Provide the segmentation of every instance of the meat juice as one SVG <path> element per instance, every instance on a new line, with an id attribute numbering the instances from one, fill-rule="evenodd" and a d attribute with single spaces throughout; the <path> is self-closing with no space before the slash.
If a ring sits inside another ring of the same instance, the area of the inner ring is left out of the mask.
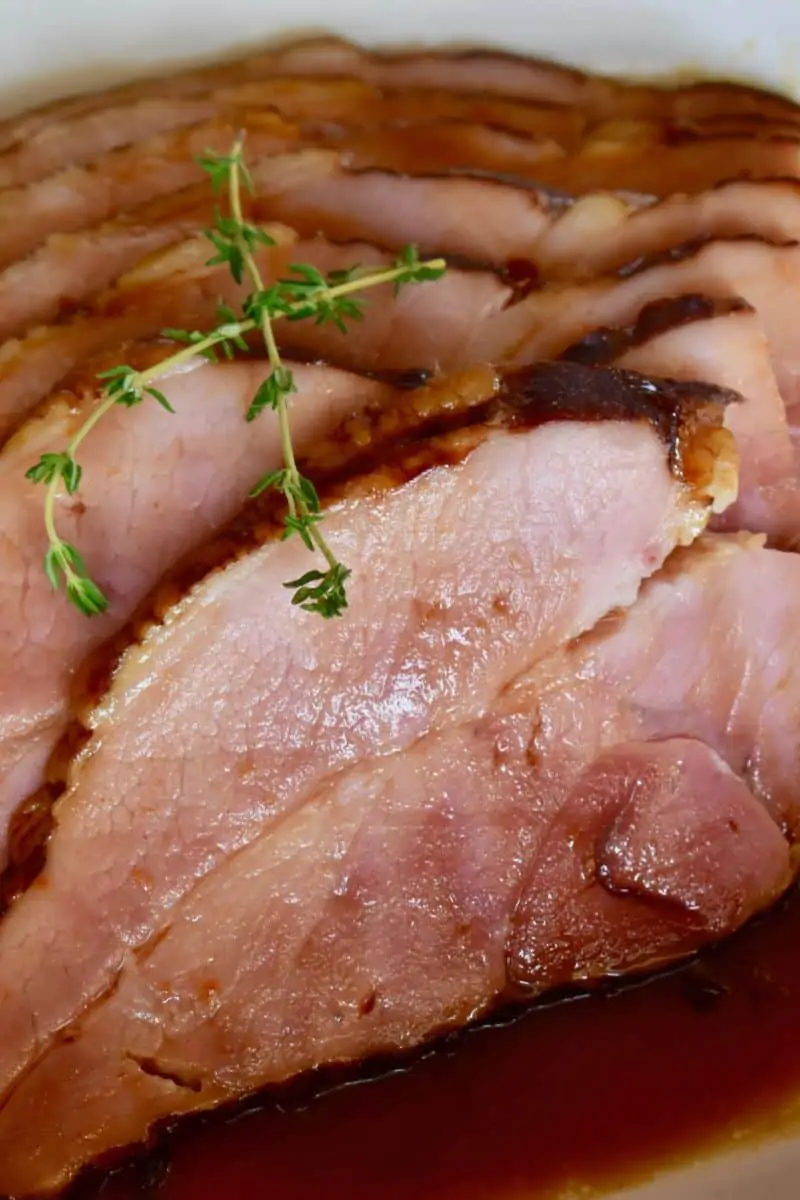
<path id="1" fill-rule="evenodd" d="M 382 1076 L 366 1081 L 354 1075 L 336 1080 L 337 1088 L 312 1097 L 296 1092 L 263 1099 L 260 1106 L 232 1117 L 221 1113 L 191 1124 L 102 1188 L 104 1200 L 132 1200 L 151 1193 L 161 1200 L 204 1200 L 269 1196 L 274 1200 L 353 1200 L 357 1197 L 404 1200 L 540 1200 L 573 1185 L 585 1196 L 686 1159 L 691 1154 L 780 1127 L 800 1086 L 800 1044 L 795 1033 L 800 1000 L 800 892 L 734 939 L 679 970 L 618 991 L 570 999 L 533 1009 L 504 1025 L 484 1026 L 446 1041 L 410 1065 L 390 1063 Z"/>

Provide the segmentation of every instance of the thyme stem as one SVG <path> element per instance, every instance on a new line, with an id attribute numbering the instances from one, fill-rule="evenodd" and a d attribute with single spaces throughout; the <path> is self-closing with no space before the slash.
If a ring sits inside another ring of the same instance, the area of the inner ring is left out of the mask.
<path id="1" fill-rule="evenodd" d="M 198 161 L 210 175 L 215 193 L 225 185 L 230 212 L 228 217 L 216 210 L 214 228 L 205 233 L 216 252 L 209 265 L 226 264 L 238 285 L 247 275 L 255 290 L 244 299 L 240 315 L 220 304 L 220 326 L 208 333 L 164 329 L 163 334 L 184 345 L 170 356 L 140 372 L 125 364 L 99 374 L 104 386 L 101 399 L 61 453 L 46 452 L 25 474 L 30 481 L 45 484 L 44 524 L 48 542 L 44 568 L 53 586 L 64 589 L 69 599 L 85 614 L 94 615 L 108 608 L 108 599 L 90 576 L 78 550 L 59 536 L 56 520 L 56 502 L 62 489 L 71 496 L 79 489 L 82 473 L 76 454 L 89 434 L 117 403 L 131 408 L 150 396 L 169 412 L 173 411 L 165 395 L 154 385 L 166 374 L 202 355 L 215 362 L 219 352 L 232 359 L 236 350 L 247 351 L 246 334 L 260 332 L 271 371 L 259 387 L 245 417 L 251 422 L 268 406 L 276 412 L 284 468 L 268 473 L 251 492 L 252 497 L 271 487 L 283 493 L 288 508 L 283 536 L 298 535 L 309 550 L 320 552 L 328 568 L 324 572 L 314 569 L 284 585 L 294 590 L 293 604 L 326 617 L 339 616 L 347 606 L 345 582 L 351 572 L 335 557 L 320 528 L 322 517 L 316 489 L 298 470 L 291 432 L 288 397 L 297 390 L 291 371 L 283 363 L 273 327 L 275 320 L 314 318 L 318 325 L 328 320 L 346 333 L 346 321 L 363 317 L 363 300 L 351 298 L 354 294 L 382 284 L 394 283 L 396 293 L 404 284 L 437 279 L 445 272 L 444 259 L 421 262 L 414 247 L 404 247 L 392 267 L 373 272 L 358 267 L 332 272 L 326 277 L 311 265 L 292 265 L 292 275 L 266 288 L 255 254 L 256 246 L 274 244 L 264 230 L 243 220 L 242 185 L 253 187 L 243 157 L 243 138 L 241 134 L 227 156 L 208 154 Z"/>

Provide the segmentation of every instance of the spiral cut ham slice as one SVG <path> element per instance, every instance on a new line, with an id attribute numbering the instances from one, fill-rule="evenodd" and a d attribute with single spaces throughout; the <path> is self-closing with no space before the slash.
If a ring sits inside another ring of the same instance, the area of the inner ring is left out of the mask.
<path id="1" fill-rule="evenodd" d="M 124 356 L 127 343 L 156 337 L 166 328 L 208 331 L 218 326 L 220 302 L 239 310 L 250 288 L 233 280 L 226 266 L 208 266 L 209 243 L 201 236 L 150 259 L 122 280 L 90 309 L 68 321 L 35 329 L 22 339 L 6 343 L 0 354 L 0 441 L 68 374 L 96 355 L 115 350 Z M 390 283 L 365 292 L 363 318 L 354 324 L 356 336 L 345 336 L 337 326 L 285 321 L 275 323 L 276 338 L 282 347 L 357 370 L 433 368 L 456 361 L 472 329 L 501 312 L 513 293 L 492 271 L 453 269 L 440 279 L 406 290 L 396 297 Z M 364 243 L 332 244 L 320 238 L 302 242 L 289 228 L 269 226 L 264 230 L 276 244 L 261 248 L 255 258 L 267 286 L 280 278 L 292 277 L 291 266 L 296 261 L 316 267 L 322 274 L 355 266 L 376 271 L 391 269 L 395 258 Z"/>
<path id="2" fill-rule="evenodd" d="M 142 1138 L 157 1117 L 215 1104 L 317 1063 L 411 1045 L 500 1001 L 525 959 L 514 947 L 516 896 L 525 904 L 524 876 L 540 859 L 534 848 L 553 822 L 542 815 L 560 793 L 517 773 L 503 741 L 480 731 L 520 680 L 612 611 L 623 611 L 677 543 L 691 543 L 711 512 L 731 499 L 730 440 L 720 425 L 726 393 L 693 385 L 662 385 L 637 376 L 560 363 L 500 378 L 483 422 L 458 420 L 447 433 L 384 453 L 380 468 L 333 491 L 325 531 L 334 550 L 355 565 L 346 617 L 325 623 L 281 601 L 281 583 L 306 569 L 307 554 L 293 543 L 268 541 L 201 583 L 122 660 L 56 811 L 44 872 L 0 924 L 0 1021 L 3 1027 L 0 1189 L 27 1192 L 58 1186 L 97 1153 Z M 620 970 L 681 952 L 767 903 L 788 880 L 788 850 L 757 802 L 732 782 L 708 810 L 708 822 L 733 813 L 755 849 L 727 872 L 732 899 L 677 924 L 654 908 L 638 942 L 613 961 Z M 219 888 L 239 914 L 249 913 L 250 890 L 277 907 L 249 944 L 255 957 L 243 971 L 228 972 L 226 956 L 216 958 L 210 996 L 211 1025 L 177 1030 L 201 1011 L 184 999 L 179 979 L 194 981 L 192 939 L 181 941 L 188 958 L 162 978 L 164 1015 L 130 963 L 148 969 L 204 896 Z M 278 993 L 302 962 L 315 978 L 288 1027 Z M 42 1083 L 38 1155 L 16 1154 L 13 1143 Z M 303 847 L 320 863 L 295 919 L 282 912 L 298 870 L 309 871 Z M 654 762 L 657 804 L 679 804 L 686 789 Z M 713 783 L 727 768 L 702 748 L 686 770 Z M 110 1099 L 92 1064 L 100 1048 L 118 1089 Z M 258 1033 L 227 994 L 246 990 Z M 397 871 L 384 872 L 387 829 L 394 830 Z M 404 922 L 417 903 L 418 912 L 401 943 L 382 933 Z M 375 887 L 394 890 L 398 905 L 372 907 Z M 125 1017 L 132 985 L 143 1025 L 132 1028 Z M 85 1100 L 65 1121 L 62 1086 Z M 217 1057 L 213 1030 L 224 1032 L 233 1065 Z M 321 1012 L 330 1003 L 345 1021 L 336 1036 Z M 344 975 L 329 971 L 325 954 L 335 940 Z M 487 808 L 473 807 L 467 780 L 475 778 Z M 260 1050 L 237 1067 L 241 1047 L 252 1037 Z M 350 1007 L 372 1018 L 350 1028 Z M 646 798 L 641 820 L 654 819 Z"/>
<path id="3" fill-rule="evenodd" d="M 98 402 L 98 385 L 58 396 L 7 445 L 0 456 L 0 501 L 4 515 L 0 554 L 0 863 L 18 852 L 8 845 L 9 825 L 15 810 L 44 784 L 46 762 L 68 725 L 74 675 L 89 652 L 122 626 L 167 569 L 236 513 L 261 475 L 281 464 L 281 448 L 274 414 L 268 413 L 251 426 L 243 418 L 266 369 L 262 361 L 225 366 L 199 365 L 192 372 L 163 380 L 163 390 L 175 410 L 172 416 L 155 404 L 113 409 L 82 448 L 83 479 L 79 494 L 58 506 L 57 518 L 62 536 L 79 547 L 111 603 L 107 613 L 90 621 L 54 592 L 40 566 L 47 546 L 42 514 L 43 490 L 26 479 L 25 472 L 44 452 L 59 452 Z M 328 368 L 296 367 L 298 394 L 291 406 L 294 432 L 299 452 L 368 403 L 380 406 L 394 394 L 384 385 Z M 26 600 L 21 617 L 19 595 Z"/>

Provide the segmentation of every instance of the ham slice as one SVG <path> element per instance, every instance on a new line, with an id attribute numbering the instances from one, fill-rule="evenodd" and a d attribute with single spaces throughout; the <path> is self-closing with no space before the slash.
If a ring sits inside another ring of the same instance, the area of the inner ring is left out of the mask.
<path id="1" fill-rule="evenodd" d="M 167 205 L 161 200 L 118 218 L 78 232 L 52 234 L 35 252 L 0 271 L 0 340 L 19 335 L 38 323 L 47 323 L 67 314 L 100 292 L 137 263 L 210 225 L 213 218 L 213 198 L 208 196 L 208 188 L 201 185 L 169 198 Z"/>
<path id="2" fill-rule="evenodd" d="M 800 278 L 800 247 L 795 243 L 772 243 L 757 235 L 675 246 L 666 254 L 631 264 L 630 272 L 622 272 L 623 279 L 605 278 L 579 285 L 555 287 L 532 293 L 479 332 L 471 348 L 475 358 L 492 357 L 492 351 L 484 346 L 501 336 L 507 353 L 512 346 L 515 359 L 522 362 L 563 352 L 567 345 L 600 326 L 632 323 L 644 305 L 654 299 L 697 293 L 715 297 L 740 296 L 757 310 L 769 342 L 778 385 L 786 404 L 791 400 L 793 381 L 800 370 L 793 304 Z"/>
<path id="3" fill-rule="evenodd" d="M 236 284 L 226 266 L 208 267 L 209 245 L 201 236 L 152 258 L 122 280 L 91 309 L 66 322 L 36 329 L 20 340 L 6 344 L 0 351 L 0 441 L 70 372 L 93 357 L 135 340 L 156 337 L 164 327 L 209 330 L 218 325 L 218 305 L 223 301 L 238 311 L 251 286 Z M 456 360 L 472 329 L 501 311 L 512 295 L 510 289 L 491 271 L 450 269 L 442 279 L 408 289 L 395 298 L 391 284 L 365 292 L 364 316 L 353 336 L 344 337 L 336 326 L 280 321 L 274 325 L 279 344 L 312 357 L 361 370 L 408 370 Z M 262 248 L 256 257 L 266 285 L 290 273 L 290 265 L 297 261 L 315 266 L 324 273 L 358 264 L 378 270 L 392 267 L 394 258 L 363 243 L 335 245 L 319 238 L 301 243 L 291 229 L 267 226 L 277 245 Z"/>
<path id="4" fill-rule="evenodd" d="M 793 179 L 769 180 L 733 180 L 696 195 L 675 194 L 653 204 L 633 208 L 610 194 L 588 195 L 567 210 L 545 232 L 535 247 L 535 265 L 545 278 L 565 277 L 573 281 L 616 271 L 639 258 L 661 253 L 681 244 L 709 238 L 730 238 L 750 233 L 777 242 L 800 240 L 800 185 Z"/>
<path id="5" fill-rule="evenodd" d="M 0 266 L 4 266 L 35 250 L 50 234 L 77 230 L 207 178 L 194 157 L 210 150 L 221 154 L 229 151 L 242 125 L 247 128 L 252 155 L 284 151 L 299 140 L 296 129 L 274 114 L 241 114 L 233 122 L 220 119 L 199 124 L 99 158 L 89 166 L 70 168 L 30 185 L 0 192 Z"/>
<path id="6" fill-rule="evenodd" d="M 308 238 L 322 232 L 338 240 L 365 240 L 395 250 L 413 241 L 425 255 L 444 253 L 500 266 L 510 259 L 527 257 L 559 205 L 538 189 L 489 180 L 452 177 L 409 178 L 381 171 L 351 172 L 344 169 L 334 151 L 304 150 L 292 155 L 253 159 L 251 169 L 258 195 L 244 198 L 248 218 L 260 223 L 291 218 L 291 225 Z M 146 256 L 158 252 L 211 225 L 214 200 L 207 182 L 156 200 L 101 225 L 68 234 L 52 234 L 34 254 L 0 272 L 0 337 L 10 337 L 36 322 L 49 322 L 83 303 Z"/>
<path id="7" fill-rule="evenodd" d="M 795 539 L 800 529 L 800 506 L 797 493 L 798 476 L 784 405 L 776 384 L 769 346 L 756 311 L 742 300 L 686 295 L 647 304 L 631 327 L 596 330 L 564 352 L 564 358 L 599 365 L 616 365 L 629 369 L 679 379 L 700 378 L 740 393 L 744 402 L 727 408 L 726 424 L 736 438 L 740 459 L 739 494 L 736 502 L 714 520 L 714 528 L 765 532 L 774 543 L 785 544 Z"/>
<path id="8" fill-rule="evenodd" d="M 93 715 L 91 747 L 73 767 L 38 884 L 19 898 L 0 925 L 0 1076 L 5 1112 L 67 1026 L 83 1017 L 120 977 L 121 965 L 136 948 L 143 951 L 175 917 L 180 899 L 278 823 L 301 820 L 305 803 L 330 776 L 375 755 L 398 755 L 441 727 L 480 719 L 487 702 L 523 670 L 596 623 L 603 614 L 633 601 L 642 578 L 653 572 L 677 543 L 691 542 L 714 508 L 731 500 L 730 440 L 720 426 L 726 394 L 700 385 L 660 385 L 638 376 L 558 363 L 505 377 L 490 421 L 453 428 L 447 435 L 388 453 L 377 472 L 346 487 L 327 516 L 326 537 L 354 567 L 346 617 L 326 623 L 292 606 L 281 584 L 308 569 L 308 554 L 298 542 L 270 542 L 207 578 L 123 659 L 104 702 Z M 33 1181 L 31 1190 L 61 1182 L 76 1165 L 74 1158 Z M 0 1189 L 8 1189 L 21 1163 L 0 1167 Z M 109 820 L 108 799 L 118 797 L 125 819 Z M 77 892 L 70 881 L 80 862 Z M 124 790 L 112 780 L 123 771 Z"/>
<path id="9" fill-rule="evenodd" d="M 798 123 L 798 107 L 788 98 L 759 89 L 717 81 L 672 88 L 625 84 L 541 60 L 497 52 L 471 51 L 460 53 L 426 51 L 402 55 L 367 52 L 340 39 L 325 37 L 302 41 L 284 48 L 269 49 L 229 62 L 177 72 L 165 77 L 141 80 L 105 92 L 68 97 L 0 123 L 0 149 L 40 140 L 51 125 L 108 112 L 110 129 L 117 129 L 117 110 L 147 99 L 203 98 L 212 90 L 265 80 L 282 75 L 336 77 L 351 76 L 377 88 L 417 88 L 515 97 L 523 100 L 575 106 L 593 114 L 596 119 L 647 119 L 667 117 L 678 122 L 714 120 L 718 116 L 742 115 Z"/>
<path id="10" fill-rule="evenodd" d="M 531 174 L 540 184 L 575 195 L 606 189 L 619 189 L 657 196 L 667 196 L 675 192 L 700 192 L 730 178 L 732 174 L 742 178 L 761 179 L 773 176 L 797 177 L 800 170 L 800 141 L 797 137 L 768 140 L 733 135 L 702 138 L 673 146 L 640 149 L 622 142 L 590 142 L 580 151 L 571 155 L 542 157 Z"/>
<path id="11" fill-rule="evenodd" d="M 397 122 L 424 122 L 433 119 L 455 119 L 503 127 L 511 132 L 545 137 L 568 149 L 577 144 L 589 121 L 579 110 L 546 102 L 526 102 L 478 92 L 468 93 L 430 89 L 377 89 L 361 80 L 344 78 L 302 78 L 277 76 L 186 96 L 144 97 L 48 123 L 31 137 L 0 152 L 0 188 L 32 182 L 63 167 L 84 163 L 108 151 L 216 117 L 230 107 L 275 108 L 293 121 L 339 123 L 352 127 Z"/>
<path id="12" fill-rule="evenodd" d="M 42 518 L 43 490 L 25 479 L 25 472 L 44 452 L 61 450 L 97 401 L 96 391 L 57 396 L 41 416 L 27 424 L 0 454 L 0 502 L 4 516 L 0 553 L 0 810 L 0 862 L 5 862 L 9 822 L 17 806 L 43 784 L 45 764 L 67 725 L 74 674 L 88 653 L 122 626 L 163 573 L 234 514 L 263 472 L 280 465 L 281 453 L 275 416 L 268 412 L 250 426 L 243 417 L 265 371 L 263 361 L 222 366 L 207 365 L 165 380 L 163 389 L 176 411 L 170 416 L 155 404 L 113 409 L 82 447 L 83 480 L 79 494 L 58 504 L 58 521 L 64 537 L 80 546 L 94 576 L 111 600 L 106 615 L 89 620 L 53 591 L 41 568 L 46 542 Z M 292 399 L 293 437 L 301 450 L 368 403 L 374 406 L 388 403 L 393 389 L 366 379 L 325 368 L 297 367 L 298 395 Z"/>
<path id="13" fill-rule="evenodd" d="M 787 680 L 787 662 L 799 648 L 800 558 L 759 548 L 757 539 L 709 539 L 673 558 L 630 608 L 542 660 L 493 700 L 478 721 L 463 712 L 415 742 L 412 750 L 341 768 L 268 834 L 256 837 L 223 866 L 206 874 L 145 949 L 121 956 L 114 986 L 47 1048 L 7 1101 L 0 1119 L 3 1187 L 24 1192 L 60 1183 L 90 1156 L 144 1137 L 155 1120 L 219 1104 L 312 1068 L 403 1048 L 482 1015 L 505 1000 L 618 972 L 650 969 L 731 931 L 788 887 L 794 869 L 781 826 L 799 827 L 795 777 L 798 682 Z"/>

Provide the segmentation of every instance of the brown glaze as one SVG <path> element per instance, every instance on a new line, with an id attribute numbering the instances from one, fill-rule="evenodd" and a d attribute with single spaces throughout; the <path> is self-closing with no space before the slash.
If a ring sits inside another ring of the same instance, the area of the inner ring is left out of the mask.
<path id="1" fill-rule="evenodd" d="M 800 1047 L 796 1033 L 800 994 L 800 894 L 796 893 L 779 908 L 724 945 L 708 952 L 682 969 L 640 985 L 533 1008 L 513 1024 L 479 1028 L 449 1039 L 411 1065 L 401 1060 L 315 1081 L 339 1090 L 313 1098 L 313 1080 L 288 1092 L 266 1094 L 232 1120 L 225 1113 L 191 1122 L 103 1188 L 103 1200 L 211 1200 L 269 1195 L 276 1200 L 348 1200 L 365 1196 L 395 1200 L 548 1200 L 568 1185 L 582 1196 L 629 1181 L 661 1164 L 671 1165 L 711 1144 L 726 1146 L 749 1135 L 778 1130 L 783 1109 L 800 1090 Z M 382 1078 L 363 1082 L 382 1068 Z"/>
<path id="2" fill-rule="evenodd" d="M 598 366 L 611 364 L 629 350 L 641 345 L 673 329 L 689 324 L 737 313 L 755 311 L 748 302 L 739 298 L 719 298 L 693 293 L 653 301 L 644 307 L 633 324 L 622 327 L 602 327 L 592 331 L 566 349 L 560 357 L 564 360 Z"/>

